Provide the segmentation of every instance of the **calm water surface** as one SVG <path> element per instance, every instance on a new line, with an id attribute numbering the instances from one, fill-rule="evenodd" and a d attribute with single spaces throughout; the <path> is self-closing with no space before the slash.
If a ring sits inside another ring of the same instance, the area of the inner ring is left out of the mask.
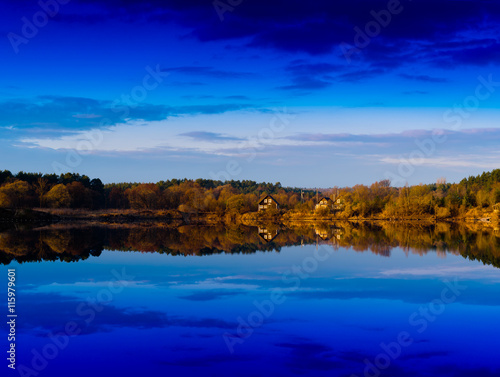
<path id="1" fill-rule="evenodd" d="M 319 376 L 500 376 L 500 301 L 499 288 L 500 233 L 494 229 L 478 230 L 444 224 L 426 227 L 385 225 L 373 226 L 323 224 L 290 230 L 271 226 L 227 228 L 149 226 L 48 226 L 36 229 L 6 230 L 0 234 L 2 314 L 5 318 L 7 269 L 16 269 L 17 286 L 16 371 L 11 371 L 3 360 L 2 375 L 67 376 Z M 2 353 L 7 354 L 6 327 L 2 325 Z"/>

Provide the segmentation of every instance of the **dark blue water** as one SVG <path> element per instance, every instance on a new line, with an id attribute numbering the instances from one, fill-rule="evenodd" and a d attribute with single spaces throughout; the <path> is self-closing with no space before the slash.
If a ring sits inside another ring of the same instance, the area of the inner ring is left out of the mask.
<path id="1" fill-rule="evenodd" d="M 16 371 L 10 370 L 4 357 L 1 365 L 2 375 L 48 376 L 289 376 L 500 376 L 500 298 L 499 294 L 500 270 L 477 261 L 470 261 L 455 253 L 408 253 L 397 247 L 392 249 L 389 257 L 344 247 L 306 245 L 284 247 L 278 252 L 186 256 L 105 250 L 100 256 L 72 263 L 42 261 L 20 264 L 14 261 L 0 269 L 2 286 L 7 285 L 7 268 L 16 269 L 17 286 Z M 0 335 L 4 341 L 8 334 L 4 325 Z M 7 343 L 2 340 L 2 354 L 7 354 Z M 6 318 L 6 308 L 2 305 L 2 317 Z"/>

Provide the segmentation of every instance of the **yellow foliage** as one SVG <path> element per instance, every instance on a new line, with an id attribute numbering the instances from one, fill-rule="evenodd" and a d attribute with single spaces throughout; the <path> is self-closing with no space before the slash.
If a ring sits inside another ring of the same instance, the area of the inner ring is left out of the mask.
<path id="1" fill-rule="evenodd" d="M 16 208 L 21 206 L 25 196 L 29 190 L 29 186 L 27 182 L 21 181 L 17 181 L 6 184 L 0 188 L 0 207 L 7 208 Z"/>
<path id="2" fill-rule="evenodd" d="M 45 196 L 46 201 L 51 207 L 56 208 L 64 208 L 69 207 L 71 200 L 69 193 L 66 187 L 62 184 L 58 184 L 53 187 Z"/>
<path id="3" fill-rule="evenodd" d="M 436 217 L 439 218 L 447 218 L 451 216 L 451 212 L 450 212 L 449 208 L 439 207 L 437 208 L 436 209 Z"/>

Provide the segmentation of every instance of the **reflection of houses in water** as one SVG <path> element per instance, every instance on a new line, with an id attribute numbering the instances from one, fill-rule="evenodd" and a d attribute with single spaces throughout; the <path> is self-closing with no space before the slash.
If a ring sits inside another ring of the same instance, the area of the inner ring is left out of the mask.
<path id="1" fill-rule="evenodd" d="M 339 228 L 322 227 L 317 226 L 313 229 L 315 229 L 315 234 L 324 241 L 327 241 L 331 239 L 335 239 L 339 240 L 341 239 L 343 234 L 343 229 Z"/>
<path id="2" fill-rule="evenodd" d="M 332 231 L 336 239 L 337 238 L 339 241 L 342 238 L 343 234 L 343 229 L 341 228 L 333 228 L 333 230 Z"/>
<path id="3" fill-rule="evenodd" d="M 343 234 L 343 229 L 334 227 L 333 228 L 327 225 L 321 226 L 315 226 L 314 228 L 316 236 L 316 247 L 318 248 L 319 244 L 326 244 L 331 245 L 334 247 L 338 247 Z"/>
<path id="4" fill-rule="evenodd" d="M 329 232 L 327 228 L 315 228 L 315 232 L 317 236 L 318 236 L 323 240 L 327 240 L 331 237 L 330 236 Z"/>
<path id="5" fill-rule="evenodd" d="M 264 241 L 269 242 L 275 239 L 279 233 L 279 230 L 277 229 L 270 230 L 266 228 L 264 228 L 258 227 L 258 233 L 259 235 Z"/>

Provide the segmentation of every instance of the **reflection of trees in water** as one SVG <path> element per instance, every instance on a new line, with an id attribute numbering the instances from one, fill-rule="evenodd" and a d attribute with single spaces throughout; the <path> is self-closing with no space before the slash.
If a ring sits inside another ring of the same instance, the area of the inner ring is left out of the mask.
<path id="1" fill-rule="evenodd" d="M 136 225 L 84 225 L 58 224 L 30 230 L 8 230 L 0 233 L 0 263 L 7 264 L 14 260 L 21 262 L 47 260 L 76 261 L 86 259 L 91 255 L 97 256 L 105 249 L 121 251 L 155 252 L 175 255 L 206 255 L 218 253 L 250 253 L 272 251 L 280 251 L 281 247 L 308 244 L 323 244 L 333 248 L 343 247 L 359 252 L 369 251 L 382 256 L 390 256 L 393 248 L 401 248 L 406 253 L 421 255 L 434 252 L 443 257 L 450 253 L 500 267 L 500 232 L 487 228 L 478 228 L 465 224 L 442 223 L 425 225 L 418 223 L 383 222 L 377 223 L 353 223 L 343 222 L 336 224 L 324 223 L 309 225 L 296 225 L 291 228 L 281 228 L 275 225 L 263 225 L 259 227 L 239 226 L 228 227 L 220 226 L 183 226 L 175 228 L 164 224 L 155 223 Z M 262 229 L 266 229 L 274 235 L 270 242 L 262 238 Z"/>
<path id="2" fill-rule="evenodd" d="M 70 262 L 86 259 L 91 255 L 98 256 L 102 251 L 102 231 L 92 227 L 91 230 L 85 229 L 49 230 L 37 230 L 9 231 L 0 233 L 0 263 L 7 264 L 14 260 L 21 262 L 27 262 L 44 260 L 53 261 L 58 260 Z"/>

